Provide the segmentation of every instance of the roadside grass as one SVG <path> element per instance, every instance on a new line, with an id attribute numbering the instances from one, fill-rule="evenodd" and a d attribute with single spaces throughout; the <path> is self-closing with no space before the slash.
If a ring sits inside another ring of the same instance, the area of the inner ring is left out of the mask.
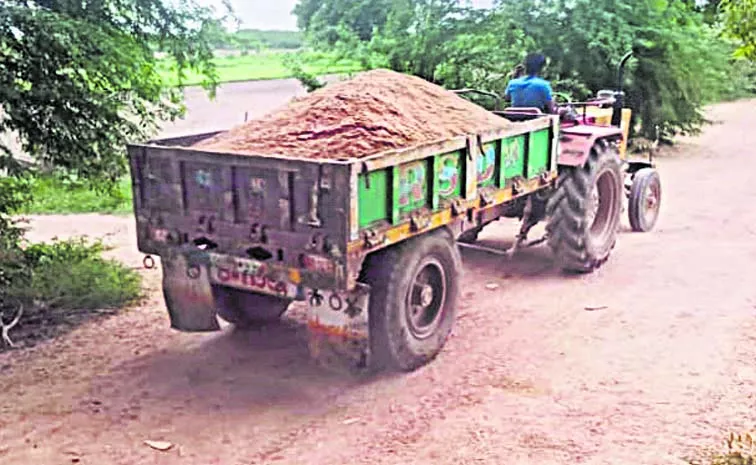
<path id="1" fill-rule="evenodd" d="M 214 60 L 221 83 L 238 81 L 284 79 L 294 77 L 294 71 L 287 66 L 287 60 L 295 60 L 300 63 L 305 72 L 315 75 L 340 74 L 346 74 L 362 70 L 358 61 L 344 59 L 336 60 L 333 55 L 311 52 L 290 52 L 266 51 L 254 54 L 236 56 L 216 57 Z M 164 59 L 159 62 L 158 71 L 168 85 L 177 86 L 178 80 L 175 70 L 175 61 L 168 59 Z M 187 72 L 182 85 L 188 86 L 201 84 L 203 78 L 195 72 Z"/>
<path id="2" fill-rule="evenodd" d="M 88 310 L 106 308 L 118 308 L 133 301 L 140 296 L 141 288 L 141 277 L 137 272 L 112 259 L 103 258 L 101 254 L 109 249 L 99 240 L 90 241 L 84 238 L 29 244 L 24 251 L 25 260 L 31 271 L 28 291 L 31 297 L 48 309 L 73 310 Z"/>
<path id="3" fill-rule="evenodd" d="M 6 333 L 12 345 L 0 339 L 0 352 L 16 347 L 28 347 L 71 330 L 84 322 L 118 313 L 122 308 L 138 300 L 142 294 L 142 278 L 138 272 L 115 260 L 104 258 L 102 253 L 108 250 L 100 240 L 89 241 L 84 238 L 39 243 L 25 244 L 20 249 L 0 251 L 0 275 L 11 278 L 9 288 L 3 291 L 3 300 L 0 304 L 0 312 L 3 316 L 4 324 L 10 324 L 13 314 L 19 317 Z"/>
<path id="4" fill-rule="evenodd" d="M 128 214 L 132 212 L 132 200 L 131 181 L 129 177 L 125 177 L 120 180 L 114 190 L 107 192 L 98 191 L 88 184 L 79 180 L 59 174 L 46 174 L 33 177 L 30 183 L 31 202 L 23 206 L 18 213 L 23 214 L 70 214 L 93 213 L 116 214 Z"/>

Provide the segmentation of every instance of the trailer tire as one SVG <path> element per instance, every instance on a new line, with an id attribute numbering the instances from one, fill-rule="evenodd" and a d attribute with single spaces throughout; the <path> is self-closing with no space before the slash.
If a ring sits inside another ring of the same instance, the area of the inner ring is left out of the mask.
<path id="1" fill-rule="evenodd" d="M 371 286 L 369 314 L 371 349 L 371 367 L 377 370 L 388 369 L 409 372 L 417 369 L 433 360 L 443 348 L 454 324 L 459 295 L 461 271 L 461 257 L 453 236 L 445 229 L 432 232 L 377 253 L 367 258 L 363 267 L 362 281 Z"/>
<path id="2" fill-rule="evenodd" d="M 660 203 L 662 198 L 662 191 L 660 178 L 658 172 L 652 168 L 643 168 L 634 173 L 628 203 L 628 212 L 629 220 L 632 230 L 636 232 L 648 232 L 653 229 L 658 219 Z"/>
<path id="3" fill-rule="evenodd" d="M 547 204 L 549 245 L 556 255 L 557 262 L 562 269 L 569 272 L 585 273 L 592 272 L 606 262 L 615 245 L 620 223 L 623 189 L 620 158 L 617 148 L 600 139 L 591 149 L 589 160 L 581 167 L 561 167 L 557 187 Z"/>
<path id="4" fill-rule="evenodd" d="M 213 292 L 218 314 L 221 318 L 239 328 L 250 328 L 277 321 L 288 308 L 291 302 L 287 299 L 283 299 L 279 297 L 254 293 L 223 286 L 213 285 Z"/>

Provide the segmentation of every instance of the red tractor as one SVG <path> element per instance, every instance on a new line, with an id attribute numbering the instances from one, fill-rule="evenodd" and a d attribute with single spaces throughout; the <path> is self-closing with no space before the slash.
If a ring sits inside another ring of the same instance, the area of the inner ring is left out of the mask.
<path id="1" fill-rule="evenodd" d="M 624 179 L 617 179 L 611 169 L 590 183 L 593 215 L 588 214 L 590 219 L 613 218 L 613 213 L 600 211 L 603 206 L 617 205 L 611 199 L 613 192 L 624 189 L 630 226 L 634 231 L 647 232 L 653 229 L 658 219 L 662 192 L 660 179 L 651 152 L 644 158 L 630 158 L 627 148 L 632 114 L 630 108 L 624 108 L 624 94 L 622 87 L 625 64 L 632 56 L 632 51 L 623 57 L 618 67 L 618 85 L 616 90 L 600 90 L 596 97 L 584 102 L 573 102 L 559 94 L 563 101 L 557 105 L 560 119 L 558 162 L 560 177 L 551 198 L 543 212 L 528 215 L 521 212 L 524 225 L 511 253 L 516 252 L 526 239 L 528 231 L 546 215 L 551 217 L 550 226 L 560 222 L 554 220 L 553 215 L 569 215 L 569 207 L 565 201 L 563 209 L 560 205 L 560 189 L 581 188 L 581 176 L 588 175 L 591 156 L 597 157 L 596 150 L 604 145 L 618 159 Z M 542 116 L 541 110 L 534 108 L 507 108 L 500 110 L 501 98 L 497 94 L 473 89 L 455 90 L 455 94 L 477 94 L 493 98 L 496 103 L 494 113 L 513 121 L 524 121 Z M 530 246 L 547 240 L 551 242 L 563 240 L 553 227 L 549 227 L 549 237 L 526 244 Z M 464 234 L 460 238 L 460 242 L 470 244 L 476 240 L 482 227 Z M 615 233 L 617 225 L 603 225 L 597 220 L 594 228 L 601 234 Z M 600 197 L 609 200 L 601 201 Z"/>

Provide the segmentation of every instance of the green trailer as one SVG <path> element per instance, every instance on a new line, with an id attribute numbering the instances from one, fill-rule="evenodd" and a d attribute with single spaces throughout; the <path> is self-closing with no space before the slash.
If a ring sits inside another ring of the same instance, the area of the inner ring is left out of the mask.
<path id="1" fill-rule="evenodd" d="M 279 318 L 294 301 L 306 304 L 311 354 L 320 359 L 346 361 L 355 366 L 380 367 L 410 371 L 430 362 L 442 349 L 453 325 L 460 291 L 461 263 L 457 240 L 477 233 L 482 226 L 503 217 L 523 219 L 524 232 L 544 216 L 549 199 L 566 202 L 561 184 L 574 173 L 565 171 L 558 182 L 559 117 L 539 114 L 511 124 L 507 129 L 478 133 L 355 159 L 312 160 L 281 156 L 255 156 L 195 150 L 192 145 L 217 133 L 129 145 L 139 249 L 144 252 L 146 265 L 154 264 L 153 256 L 161 256 L 164 293 L 172 327 L 184 331 L 212 331 L 221 329 L 216 315 L 237 326 L 255 325 Z M 567 252 L 589 271 L 606 258 L 596 248 L 569 243 Z M 612 209 L 607 226 L 607 239 L 613 244 L 618 217 Z M 582 219 L 570 228 L 590 234 Z M 604 151 L 610 143 L 599 139 L 595 146 Z M 602 174 L 592 169 L 584 173 Z"/>

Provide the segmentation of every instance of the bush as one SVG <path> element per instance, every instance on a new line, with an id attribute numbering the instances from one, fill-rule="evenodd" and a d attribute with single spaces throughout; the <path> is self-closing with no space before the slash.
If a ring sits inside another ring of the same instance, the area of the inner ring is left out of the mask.
<path id="1" fill-rule="evenodd" d="M 10 325 L 15 318 L 18 324 L 16 339 L 31 341 L 55 335 L 61 323 L 78 323 L 100 313 L 101 309 L 116 309 L 132 302 L 141 295 L 141 277 L 137 272 L 113 260 L 104 259 L 101 255 L 106 249 L 100 241 L 89 243 L 82 238 L 23 246 L 0 249 L 0 276 L 5 277 L 0 287 L 0 312 L 4 325 Z M 13 343 L 10 337 L 0 344 L 0 350 Z"/>
<path id="2" fill-rule="evenodd" d="M 129 303 L 140 296 L 141 280 L 139 274 L 116 261 L 102 258 L 101 255 L 106 249 L 100 240 L 88 244 L 84 238 L 69 240 L 29 245 L 23 252 L 25 261 L 31 272 L 30 276 L 27 299 L 34 299 L 47 308 L 78 310 L 119 307 Z"/>
<path id="3" fill-rule="evenodd" d="M 8 332 L 16 326 L 24 339 L 35 339 L 52 335 L 49 329 L 62 321 L 70 321 L 70 316 L 75 316 L 77 321 L 87 314 L 79 311 L 120 307 L 140 297 L 141 277 L 136 272 L 115 261 L 102 258 L 101 254 L 107 249 L 99 240 L 89 244 L 85 239 L 78 239 L 26 245 L 23 241 L 23 230 L 11 215 L 29 201 L 29 186 L 33 181 L 27 178 L 0 177 L 0 320 L 2 320 L 3 338 L 0 342 L 0 349 L 13 342 Z"/>

